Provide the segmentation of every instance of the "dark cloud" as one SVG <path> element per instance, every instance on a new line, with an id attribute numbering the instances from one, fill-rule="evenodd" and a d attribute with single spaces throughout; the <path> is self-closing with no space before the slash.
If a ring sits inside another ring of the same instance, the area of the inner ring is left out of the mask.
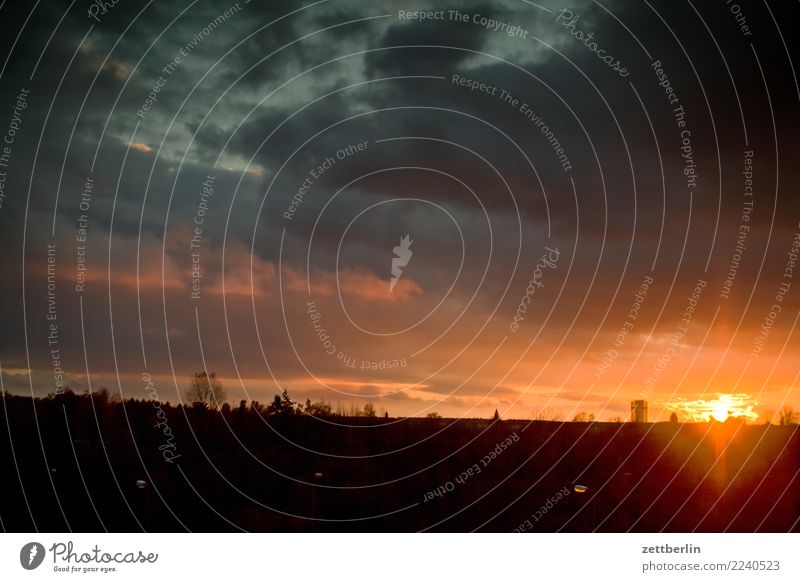
<path id="1" fill-rule="evenodd" d="M 399 20 L 404 3 L 388 1 L 367 5 L 333 1 L 303 9 L 292 2 L 247 3 L 209 29 L 229 6 L 208 2 L 138 5 L 120 2 L 96 23 L 77 4 L 58 25 L 67 3 L 41 2 L 23 28 L 30 6 L 6 3 L 0 11 L 0 45 L 9 57 L 0 94 L 0 133 L 5 132 L 20 88 L 30 88 L 30 99 L 15 141 L 0 216 L 0 269 L 10 274 L 1 305 L 0 359 L 15 390 L 28 366 L 38 380 L 48 377 L 45 243 L 58 244 L 59 319 L 68 370 L 76 383 L 85 372 L 84 341 L 90 370 L 109 378 L 119 369 L 130 389 L 143 365 L 139 316 L 150 369 L 186 376 L 201 360 L 193 303 L 186 298 L 192 261 L 190 239 L 205 177 L 216 176 L 203 227 L 204 299 L 200 313 L 204 355 L 222 374 L 280 382 L 290 377 L 306 395 L 320 395 L 294 351 L 315 375 L 351 383 L 355 399 L 393 383 L 414 383 L 429 374 L 426 397 L 398 392 L 393 400 L 417 407 L 461 382 L 502 340 L 545 245 L 558 245 L 562 259 L 527 312 L 525 326 L 492 361 L 490 375 L 502 376 L 539 332 L 536 348 L 522 361 L 526 377 L 544 366 L 547 386 L 586 381 L 587 373 L 569 371 L 579 359 L 592 371 L 616 336 L 643 276 L 652 270 L 657 283 L 624 357 L 660 354 L 659 338 L 672 331 L 698 278 L 709 282 L 686 343 L 747 354 L 784 276 L 800 213 L 800 198 L 791 195 L 797 176 L 798 89 L 788 54 L 769 9 L 743 5 L 751 35 L 744 35 L 726 5 L 657 3 L 574 3 L 578 26 L 630 70 L 621 78 L 555 20 L 557 15 L 520 2 L 466 2 L 430 9 L 468 13 L 468 22 Z M 350 370 L 322 353 L 304 310 L 307 275 L 341 349 L 375 361 L 433 343 L 413 367 L 377 374 Z M 650 63 L 659 59 L 686 115 L 698 185 L 687 189 L 681 130 Z M 720 299 L 743 225 L 745 155 L 753 150 L 754 204 L 730 300 Z M 411 286 L 403 300 L 386 296 L 393 247 L 405 233 L 413 236 L 415 255 L 403 274 Z M 82 325 L 74 287 L 78 220 L 88 214 L 90 280 Z M 283 215 L 309 174 L 341 149 L 364 141 L 369 148 L 336 162 L 313 182 L 291 222 Z M 429 322 L 398 338 L 364 335 L 349 323 L 343 305 L 363 327 L 400 329 L 432 310 Z M 791 328 L 796 298 L 789 296 L 769 345 L 776 355 Z M 452 397 L 449 406 L 470 406 L 494 384 L 482 377 Z M 137 115 L 166 66 L 190 46 L 145 116 Z M 475 15 L 522 27 L 529 37 L 511 37 L 470 20 Z M 785 39 L 797 6 L 771 7 Z M 494 96 L 453 83 L 453 74 L 497 88 Z M 96 184 L 90 210 L 80 208 L 80 193 L 89 174 Z M 566 172 L 543 125 L 550 129 L 571 163 Z M 336 261 L 349 286 L 340 301 L 336 289 Z M 462 235 L 465 259 L 460 278 L 438 308 L 460 265 Z M 543 121 L 538 125 L 520 110 L 523 103 Z M 459 356 L 460 347 L 474 337 L 475 346 Z M 565 399 L 580 399 L 580 389 L 563 393 Z M 492 395 L 512 402 L 514 391 Z M 229 295 L 222 301 L 223 270 Z"/>

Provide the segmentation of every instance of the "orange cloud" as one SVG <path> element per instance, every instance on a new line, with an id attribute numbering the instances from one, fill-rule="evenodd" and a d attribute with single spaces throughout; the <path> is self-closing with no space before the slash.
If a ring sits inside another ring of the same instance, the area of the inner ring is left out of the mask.
<path id="1" fill-rule="evenodd" d="M 148 153 L 152 151 L 152 148 L 147 145 L 143 143 L 138 142 L 136 143 L 129 143 L 129 147 L 134 150 L 139 152 Z"/>
<path id="2" fill-rule="evenodd" d="M 214 285 L 209 287 L 209 292 L 221 295 L 264 296 L 268 287 L 274 284 L 277 279 L 277 271 L 274 263 L 266 261 L 254 255 L 251 260 L 250 255 L 242 254 L 244 249 L 234 249 L 226 254 L 226 263 L 224 285 L 221 277 L 218 277 Z"/>
<path id="3" fill-rule="evenodd" d="M 244 170 L 240 170 L 233 167 L 227 167 L 226 170 L 234 173 L 243 172 L 246 174 L 257 177 L 263 177 L 263 172 L 255 168 L 251 167 Z"/>
<path id="4" fill-rule="evenodd" d="M 83 64 L 85 68 L 92 72 L 94 72 L 100 69 L 109 73 L 114 76 L 117 80 L 124 81 L 130 77 L 130 70 L 125 62 L 104 54 L 89 43 L 82 43 L 79 48 L 79 52 L 83 58 Z"/>
<path id="5" fill-rule="evenodd" d="M 156 268 L 142 266 L 138 275 L 135 270 L 125 271 L 112 269 L 112 284 L 131 287 L 138 286 L 143 289 L 162 288 L 169 288 L 178 289 L 186 287 L 186 283 L 177 275 L 179 271 L 174 263 L 169 257 L 165 257 L 165 263 L 163 277 L 161 269 L 160 260 Z M 107 283 L 109 279 L 107 268 L 90 268 L 86 273 L 85 278 L 87 283 L 97 282 Z"/>

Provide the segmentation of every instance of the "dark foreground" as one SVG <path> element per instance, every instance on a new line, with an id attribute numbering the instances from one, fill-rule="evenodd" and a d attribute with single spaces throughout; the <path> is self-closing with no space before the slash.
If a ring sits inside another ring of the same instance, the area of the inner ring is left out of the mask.
<path id="1" fill-rule="evenodd" d="M 216 413 L 205 409 L 163 406 L 161 421 L 152 402 L 110 403 L 106 397 L 69 396 L 42 400 L 7 396 L 0 399 L 0 523 L 5 531 L 419 531 L 695 531 L 800 531 L 800 435 L 794 426 L 745 426 L 737 424 L 625 424 L 429 419 L 321 418 L 293 415 L 265 415 L 248 406 Z M 576 492 L 575 484 L 588 487 L 585 493 Z"/>

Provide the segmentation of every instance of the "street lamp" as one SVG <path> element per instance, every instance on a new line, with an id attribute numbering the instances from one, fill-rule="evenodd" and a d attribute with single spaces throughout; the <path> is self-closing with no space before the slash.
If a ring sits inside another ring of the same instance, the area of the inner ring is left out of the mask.
<path id="1" fill-rule="evenodd" d="M 594 493 L 592 489 L 592 492 L 587 498 L 584 505 L 590 505 L 591 513 L 591 527 L 592 531 L 594 530 L 596 521 L 595 507 L 594 498 Z M 577 494 L 582 495 L 590 492 L 590 488 L 587 486 L 579 484 L 574 484 L 573 489 Z"/>
<path id="2" fill-rule="evenodd" d="M 142 502 L 144 517 L 143 515 L 144 529 L 146 532 L 148 529 L 149 498 L 148 484 L 149 483 L 145 480 L 140 479 L 135 481 L 135 486 L 137 490 L 142 491 Z"/>

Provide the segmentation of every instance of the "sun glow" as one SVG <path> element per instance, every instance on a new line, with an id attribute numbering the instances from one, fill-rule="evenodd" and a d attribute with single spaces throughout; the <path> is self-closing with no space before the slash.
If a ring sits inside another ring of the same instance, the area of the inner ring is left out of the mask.
<path id="1" fill-rule="evenodd" d="M 759 416 L 753 409 L 759 403 L 748 394 L 728 394 L 720 393 L 717 398 L 712 400 L 700 399 L 689 401 L 682 399 L 676 402 L 668 404 L 667 407 L 690 422 L 707 422 L 712 420 L 723 422 L 731 418 L 740 418 L 751 422 L 757 420 Z"/>
<path id="2" fill-rule="evenodd" d="M 721 403 L 716 406 L 714 410 L 711 414 L 714 419 L 720 422 L 723 422 L 728 419 L 730 414 L 727 405 L 723 403 Z"/>

